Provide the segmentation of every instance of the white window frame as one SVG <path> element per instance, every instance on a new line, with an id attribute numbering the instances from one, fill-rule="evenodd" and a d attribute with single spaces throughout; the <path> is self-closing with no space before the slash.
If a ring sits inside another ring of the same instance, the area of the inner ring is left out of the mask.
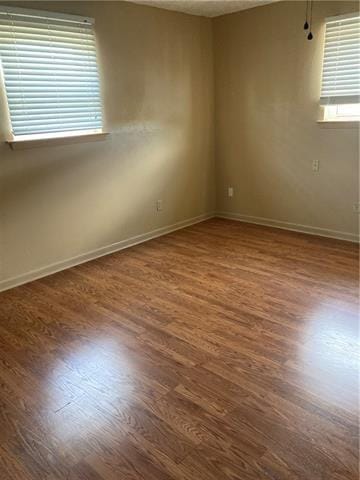
<path id="1" fill-rule="evenodd" d="M 325 121 L 350 122 L 360 122 L 360 104 L 339 105 L 335 104 L 336 105 L 328 105 L 324 107 L 323 117 Z"/>
<path id="2" fill-rule="evenodd" d="M 15 135 L 12 130 L 12 122 L 9 104 L 8 93 L 6 87 L 6 75 L 3 70 L 0 57 L 0 89 L 2 90 L 3 98 L 7 101 L 2 113 L 7 116 L 6 121 L 7 125 L 5 135 L 8 142 L 12 144 L 19 143 L 26 144 L 33 141 L 37 143 L 42 140 L 47 141 L 54 139 L 81 137 L 99 136 L 102 137 L 105 135 L 103 124 L 103 111 L 101 93 L 99 96 L 101 107 L 100 117 L 101 127 L 97 128 L 75 129 L 76 130 L 66 129 L 63 131 L 34 133 Z M 94 25 L 95 22 L 93 18 L 46 11 L 4 6 L 0 6 L 0 12 L 11 15 L 19 15 L 35 19 L 44 20 L 48 19 L 57 22 L 62 22 L 78 24 Z M 96 61 L 98 80 L 98 87 L 100 90 L 100 82 L 98 68 L 98 62 Z M 95 45 L 95 55 L 97 49 Z"/>
<path id="3" fill-rule="evenodd" d="M 351 103 L 355 101 L 356 95 L 355 98 L 347 100 L 342 100 L 340 96 L 341 103 L 337 103 L 336 98 L 321 98 L 320 104 L 321 104 L 321 121 L 328 122 L 360 122 L 360 101 L 356 103 Z M 354 12 L 349 14 L 326 18 L 325 21 L 325 31 L 328 24 L 354 19 L 359 17 L 359 12 Z M 323 84 L 325 59 L 326 38 L 325 36 L 324 47 L 324 64 L 322 70 L 322 79 L 321 83 L 322 93 L 324 88 Z"/>

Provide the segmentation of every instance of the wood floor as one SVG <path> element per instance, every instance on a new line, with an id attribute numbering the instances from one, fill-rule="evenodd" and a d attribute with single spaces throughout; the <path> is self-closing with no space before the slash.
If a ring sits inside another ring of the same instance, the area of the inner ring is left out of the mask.
<path id="1" fill-rule="evenodd" d="M 358 480 L 358 397 L 357 248 L 354 244 L 218 219 L 214 219 L 0 294 L 0 480 Z"/>

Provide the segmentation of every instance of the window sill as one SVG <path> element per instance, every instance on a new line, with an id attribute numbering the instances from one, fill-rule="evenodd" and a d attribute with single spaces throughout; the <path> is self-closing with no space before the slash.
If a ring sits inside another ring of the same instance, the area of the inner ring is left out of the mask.
<path id="1" fill-rule="evenodd" d="M 318 120 L 317 122 L 320 127 L 323 128 L 331 128 L 342 129 L 346 129 L 351 128 L 349 129 L 359 128 L 360 124 L 360 120 Z"/>
<path id="2" fill-rule="evenodd" d="M 33 135 L 32 139 L 30 135 L 25 138 L 15 138 L 6 142 L 12 150 L 18 150 L 51 146 L 93 142 L 100 141 L 104 140 L 109 134 L 104 132 L 98 132 L 94 133 L 85 133 L 73 134 L 60 136 L 42 137 Z"/>

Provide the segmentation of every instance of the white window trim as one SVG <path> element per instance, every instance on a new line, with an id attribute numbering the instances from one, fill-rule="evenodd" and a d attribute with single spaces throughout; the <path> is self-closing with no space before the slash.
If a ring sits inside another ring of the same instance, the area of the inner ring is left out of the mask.
<path id="1" fill-rule="evenodd" d="M 356 118 L 350 118 L 338 117 L 332 118 L 326 115 L 326 107 L 320 105 L 319 114 L 319 118 L 316 122 L 321 126 L 332 128 L 354 128 L 358 129 L 360 124 L 360 119 Z"/>
<path id="2" fill-rule="evenodd" d="M 78 143 L 85 143 L 105 140 L 110 135 L 102 130 L 93 131 L 81 131 L 60 133 L 57 135 L 53 134 L 33 135 L 29 135 L 18 137 L 14 137 L 6 142 L 12 150 L 20 150 L 32 148 L 44 147 L 54 145 L 64 145 Z M 46 135 L 52 135 L 50 136 L 44 136 Z"/>
<path id="3" fill-rule="evenodd" d="M 360 117 L 356 116 L 342 116 L 334 114 L 334 108 L 338 107 L 341 103 L 336 103 L 335 98 L 332 102 L 330 98 L 325 103 L 323 99 L 320 99 L 320 113 L 318 123 L 323 124 L 328 124 L 332 126 L 350 127 L 359 128 Z M 326 29 L 326 24 L 339 21 L 349 19 L 358 16 L 358 12 L 353 12 L 348 14 L 329 17 L 325 19 L 325 31 Z M 323 54 L 323 62 L 325 58 L 325 51 L 326 41 L 324 37 Z M 324 67 L 322 67 L 322 77 L 324 73 Z M 321 90 L 323 84 L 321 79 Z"/>

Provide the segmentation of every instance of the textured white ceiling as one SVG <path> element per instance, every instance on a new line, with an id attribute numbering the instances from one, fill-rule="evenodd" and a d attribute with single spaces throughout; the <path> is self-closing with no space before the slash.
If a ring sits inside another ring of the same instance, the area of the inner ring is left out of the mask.
<path id="1" fill-rule="evenodd" d="M 209 17 L 214 17 L 247 9 L 275 2 L 281 0 L 126 0 L 131 2 L 166 9 L 179 11 L 185 13 Z"/>

